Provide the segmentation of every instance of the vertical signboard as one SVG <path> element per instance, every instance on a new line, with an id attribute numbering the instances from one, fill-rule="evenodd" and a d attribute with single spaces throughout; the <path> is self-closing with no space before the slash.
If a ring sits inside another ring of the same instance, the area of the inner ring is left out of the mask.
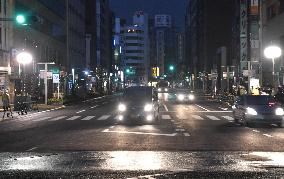
<path id="1" fill-rule="evenodd" d="M 241 62 L 246 61 L 247 61 L 248 57 L 247 59 L 248 53 L 247 55 L 248 50 L 247 35 L 248 32 L 247 27 L 247 17 L 248 19 L 247 12 L 247 0 L 240 0 L 240 60 Z M 240 66 L 241 70 L 247 68 L 246 63 L 240 63 Z"/>

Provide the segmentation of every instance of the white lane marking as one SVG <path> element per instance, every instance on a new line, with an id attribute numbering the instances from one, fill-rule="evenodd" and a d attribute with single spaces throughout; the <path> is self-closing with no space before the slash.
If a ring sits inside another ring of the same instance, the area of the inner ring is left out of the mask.
<path id="1" fill-rule="evenodd" d="M 170 115 L 162 115 L 162 119 L 171 119 Z"/>
<path id="2" fill-rule="evenodd" d="M 32 151 L 38 148 L 39 147 L 34 147 L 32 148 L 25 151 Z"/>
<path id="3" fill-rule="evenodd" d="M 75 120 L 81 117 L 82 116 L 75 116 L 71 117 L 67 119 L 66 120 L 70 121 Z"/>
<path id="4" fill-rule="evenodd" d="M 51 109 L 51 111 L 54 111 L 56 109 Z"/>
<path id="5" fill-rule="evenodd" d="M 130 134 L 143 135 L 147 135 L 160 136 L 164 136 L 173 137 L 177 135 L 177 133 L 168 134 L 158 133 L 150 133 L 140 132 L 136 132 L 120 131 L 110 131 L 109 129 L 105 129 L 105 130 L 101 132 L 110 133 L 115 133 L 126 134 Z"/>
<path id="6" fill-rule="evenodd" d="M 108 127 L 111 129 L 115 127 L 116 126 L 110 126 L 112 127 Z"/>
<path id="7" fill-rule="evenodd" d="M 263 134 L 264 136 L 269 137 L 274 137 L 271 135 L 267 134 Z"/>
<path id="8" fill-rule="evenodd" d="M 251 130 L 254 132 L 259 133 L 261 131 L 257 130 L 253 129 L 255 130 Z"/>
<path id="9" fill-rule="evenodd" d="M 85 121 L 93 119 L 95 116 L 87 116 L 84 118 L 80 120 Z"/>
<path id="10" fill-rule="evenodd" d="M 85 112 L 87 110 L 83 110 L 76 112 L 77 114 L 80 113 Z"/>
<path id="11" fill-rule="evenodd" d="M 195 111 L 193 112 L 200 113 L 232 113 L 232 111 Z"/>
<path id="12" fill-rule="evenodd" d="M 206 111 L 211 111 L 201 106 L 196 104 L 196 106 Z"/>
<path id="13" fill-rule="evenodd" d="M 51 121 L 55 121 L 63 119 L 67 117 L 68 116 L 61 116 L 48 120 Z"/>
<path id="14" fill-rule="evenodd" d="M 92 106 L 91 109 L 96 108 L 98 106 L 96 105 L 94 106 Z"/>
<path id="15" fill-rule="evenodd" d="M 188 133 L 184 133 L 184 137 L 185 136 L 187 137 L 191 135 Z"/>
<path id="16" fill-rule="evenodd" d="M 109 118 L 110 117 L 112 116 L 110 115 L 104 115 L 97 119 L 98 120 L 105 120 Z"/>
<path id="17" fill-rule="evenodd" d="M 184 129 L 175 129 L 176 132 L 180 131 L 183 132 L 186 130 Z"/>
<path id="18" fill-rule="evenodd" d="M 197 120 L 205 120 L 203 118 L 197 115 L 192 115 L 191 117 Z"/>
<path id="19" fill-rule="evenodd" d="M 220 119 L 214 116 L 210 116 L 208 115 L 205 117 L 207 117 L 212 120 L 220 120 Z"/>
<path id="20" fill-rule="evenodd" d="M 46 112 L 50 112 L 50 110 L 46 110 Z"/>
<path id="21" fill-rule="evenodd" d="M 230 116 L 221 116 L 224 118 L 228 120 L 229 121 L 234 121 L 234 118 Z"/>
<path id="22" fill-rule="evenodd" d="M 165 104 L 163 105 L 166 111 L 169 111 L 166 105 Z"/>
<path id="23" fill-rule="evenodd" d="M 34 121 L 42 121 L 50 118 L 52 117 L 44 117 L 42 118 L 41 118 L 33 120 Z"/>
<path id="24" fill-rule="evenodd" d="M 171 122 L 174 122 L 176 120 L 171 120 Z"/>

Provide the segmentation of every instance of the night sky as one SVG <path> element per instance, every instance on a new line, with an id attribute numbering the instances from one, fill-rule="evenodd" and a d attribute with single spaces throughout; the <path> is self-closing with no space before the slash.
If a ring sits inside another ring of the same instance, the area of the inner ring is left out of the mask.
<path id="1" fill-rule="evenodd" d="M 186 7 L 186 1 L 188 0 L 110 0 L 111 7 L 117 17 L 121 17 L 126 19 L 128 24 L 132 24 L 132 17 L 135 11 L 140 10 L 141 10 L 147 13 L 151 16 L 153 16 L 156 14 L 167 14 L 172 15 L 176 25 L 184 27 L 184 19 Z"/>

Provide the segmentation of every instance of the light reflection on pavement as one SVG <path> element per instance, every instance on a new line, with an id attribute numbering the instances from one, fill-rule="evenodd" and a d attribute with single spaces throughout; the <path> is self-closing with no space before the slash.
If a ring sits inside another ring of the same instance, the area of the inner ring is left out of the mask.
<path id="1" fill-rule="evenodd" d="M 23 170 L 27 171 L 31 170 L 46 171 L 60 171 L 103 170 L 109 170 L 118 171 L 125 170 L 136 171 L 143 170 L 148 171 L 152 170 L 171 171 L 185 171 L 190 170 L 197 171 L 266 171 L 268 166 L 269 168 L 276 167 L 274 168 L 284 167 L 284 153 L 274 152 L 166 152 L 144 151 L 112 151 L 108 152 L 64 152 L 56 154 L 40 153 L 0 153 L 0 171 L 6 171 Z"/>

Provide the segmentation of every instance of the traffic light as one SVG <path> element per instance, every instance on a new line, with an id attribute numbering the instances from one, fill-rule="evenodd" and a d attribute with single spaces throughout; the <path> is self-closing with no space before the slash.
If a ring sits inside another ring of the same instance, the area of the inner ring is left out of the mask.
<path id="1" fill-rule="evenodd" d="M 170 71 L 174 71 L 174 66 L 172 65 L 170 65 L 169 68 Z"/>
<path id="2" fill-rule="evenodd" d="M 29 24 L 40 22 L 40 18 L 38 16 L 34 15 L 27 15 L 23 14 L 19 14 L 17 15 L 16 15 L 15 19 L 18 24 L 23 25 L 31 25 Z"/>
<path id="3" fill-rule="evenodd" d="M 26 24 L 26 16 L 22 14 L 20 14 L 16 16 L 16 21 L 17 23 L 22 25 Z"/>
<path id="4" fill-rule="evenodd" d="M 126 69 L 126 73 L 129 74 L 130 73 L 130 69 Z"/>

